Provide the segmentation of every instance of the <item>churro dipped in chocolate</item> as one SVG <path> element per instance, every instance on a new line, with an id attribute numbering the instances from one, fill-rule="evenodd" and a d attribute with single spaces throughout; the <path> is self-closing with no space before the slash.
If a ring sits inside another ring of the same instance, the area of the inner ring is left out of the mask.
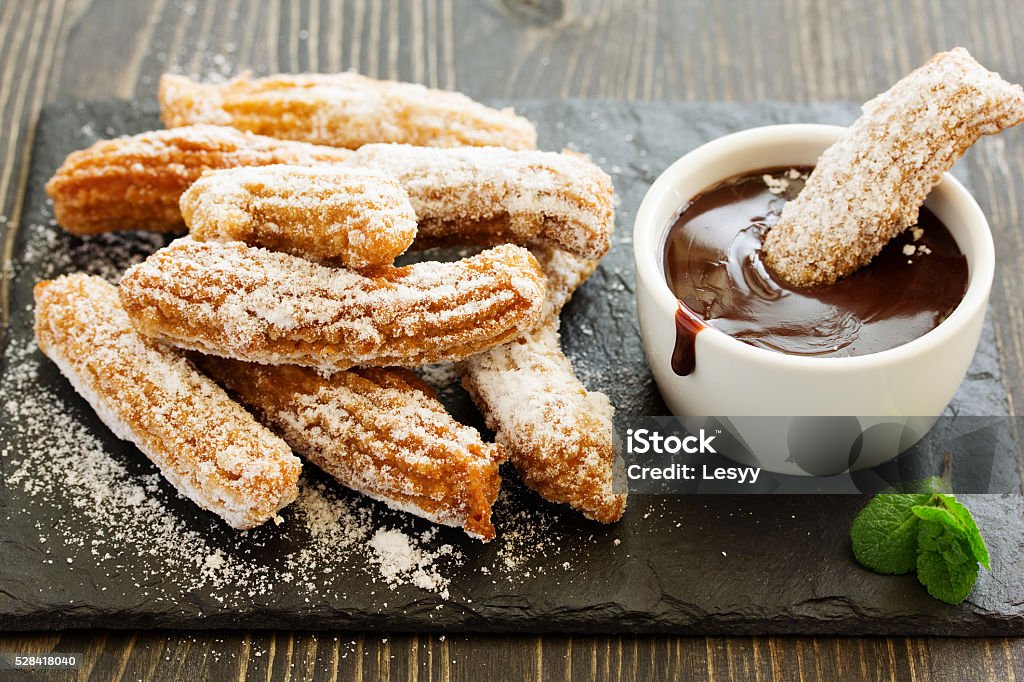
<path id="1" fill-rule="evenodd" d="M 829 284 L 867 264 L 891 238 L 916 223 L 921 204 L 945 171 L 981 136 L 995 133 L 1024 121 L 1024 88 L 1007 82 L 977 63 L 963 47 L 939 54 L 864 106 L 862 116 L 822 155 L 799 196 L 785 205 L 778 223 L 767 233 L 762 252 L 766 263 L 782 278 L 796 287 Z"/>
<path id="2" fill-rule="evenodd" d="M 297 452 L 343 484 L 398 509 L 441 524 L 461 527 L 470 535 L 488 542 L 496 535 L 489 516 L 500 487 L 499 464 L 505 457 L 501 445 L 483 443 L 478 432 L 453 420 L 426 384 L 409 370 L 390 368 L 369 368 L 335 372 L 327 378 L 313 369 L 293 366 L 268 366 L 204 356 L 195 359 L 202 370 L 230 391 Z"/>
<path id="3" fill-rule="evenodd" d="M 319 261 L 359 268 L 390 264 L 411 245 L 416 233 L 416 218 L 405 191 L 394 179 L 371 170 L 333 166 L 311 167 L 275 165 L 271 166 L 225 169 L 206 173 L 183 194 L 180 202 L 181 212 L 193 238 L 198 241 L 238 241 Z"/>
<path id="4" fill-rule="evenodd" d="M 460 93 L 426 88 L 417 84 L 378 80 L 348 72 L 335 74 L 284 74 L 251 80 L 247 73 L 225 84 L 201 84 L 182 76 L 166 74 L 161 78 L 158 95 L 163 123 L 169 127 L 200 123 L 225 125 L 267 136 L 354 149 L 366 144 L 390 142 L 442 147 L 465 146 L 501 146 L 516 149 L 533 149 L 536 144 L 536 132 L 532 124 L 509 109 L 493 109 L 476 102 Z"/>
<path id="5" fill-rule="evenodd" d="M 614 492 L 615 458 L 612 441 L 613 407 L 605 394 L 588 391 L 575 374 L 560 346 L 558 314 L 575 289 L 592 273 L 597 263 L 555 250 L 536 251 L 548 279 L 543 322 L 539 327 L 504 345 L 487 350 L 457 364 L 463 384 L 509 457 L 526 484 L 546 499 L 569 505 L 591 519 L 609 524 L 620 519 L 625 509 L 626 495 Z"/>
<path id="6" fill-rule="evenodd" d="M 341 268 L 330 268 L 287 254 L 273 252 L 239 243 L 198 242 L 188 237 L 177 240 L 127 271 L 120 284 L 121 300 L 138 332 L 168 344 L 213 355 L 266 364 L 296 364 L 331 371 L 358 366 L 410 366 L 462 358 L 508 340 L 535 325 L 541 313 L 545 290 L 544 277 L 534 257 L 523 247 L 502 245 L 453 263 L 424 262 L 404 267 L 380 267 L 361 273 Z"/>
<path id="7" fill-rule="evenodd" d="M 41 350 L 50 357 L 102 420 L 119 437 L 134 443 L 181 493 L 203 508 L 220 515 L 230 526 L 244 530 L 262 524 L 296 498 L 301 464 L 285 443 L 257 421 L 177 351 L 145 339 L 135 332 L 118 300 L 117 289 L 99 277 L 70 275 L 35 285 L 35 334 Z"/>
<path id="8" fill-rule="evenodd" d="M 345 161 L 348 151 L 296 142 L 284 141 L 243 132 L 228 127 L 197 125 L 101 141 L 69 155 L 46 185 L 46 191 L 53 201 L 55 217 L 59 225 L 72 234 L 84 235 L 123 230 L 179 231 L 185 228 L 179 208 L 179 200 L 185 190 L 207 170 L 243 166 L 261 166 L 271 164 L 310 165 Z"/>
<path id="9" fill-rule="evenodd" d="M 403 145 L 375 145 L 363 146 L 354 153 L 347 165 L 379 170 L 395 176 L 407 191 L 418 219 L 417 246 L 427 246 L 471 243 L 489 245 L 503 243 L 560 248 L 587 259 L 599 258 L 608 250 L 614 223 L 613 187 L 609 177 L 587 158 L 577 154 L 485 148 L 436 149 Z"/>

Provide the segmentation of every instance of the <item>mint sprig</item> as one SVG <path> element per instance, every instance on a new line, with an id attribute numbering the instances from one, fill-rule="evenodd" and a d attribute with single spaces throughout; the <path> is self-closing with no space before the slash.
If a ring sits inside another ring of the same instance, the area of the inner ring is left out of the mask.
<path id="1" fill-rule="evenodd" d="M 917 575 L 919 580 L 933 597 L 951 604 L 958 604 L 968 596 L 975 583 L 978 572 L 978 565 L 964 536 L 957 526 L 945 521 L 921 520 L 918 540 Z M 925 509 L 948 513 L 941 509 L 924 507 Z"/>
<path id="2" fill-rule="evenodd" d="M 901 574 L 916 570 L 918 578 L 932 596 L 950 604 L 958 604 L 967 597 L 976 581 L 979 563 L 989 570 L 990 559 L 986 545 L 969 510 L 952 495 L 941 491 L 941 484 L 935 478 L 918 485 L 916 491 L 908 493 L 883 492 L 878 495 L 858 514 L 851 529 L 851 539 L 855 556 L 862 565 L 877 572 L 887 574 Z"/>

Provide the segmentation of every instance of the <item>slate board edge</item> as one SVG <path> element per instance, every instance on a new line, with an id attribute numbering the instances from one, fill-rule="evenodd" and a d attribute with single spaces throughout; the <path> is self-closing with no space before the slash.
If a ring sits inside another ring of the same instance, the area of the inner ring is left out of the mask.
<path id="1" fill-rule="evenodd" d="M 800 635 L 829 636 L 945 636 L 966 638 L 1024 636 L 1024 620 L 1011 617 L 977 617 L 944 624 L 922 624 L 919 618 L 897 619 L 879 613 L 875 620 L 858 623 L 856 631 L 852 630 L 844 614 L 831 619 L 775 614 L 763 616 L 772 626 L 751 623 L 747 616 L 737 615 L 734 620 L 722 614 L 687 620 L 668 619 L 653 621 L 648 614 L 625 615 L 613 614 L 599 620 L 558 616 L 557 627 L 538 626 L 535 618 L 523 618 L 521 623 L 507 617 L 500 627 L 484 617 L 467 618 L 458 624 L 433 627 L 411 617 L 405 619 L 390 617 L 387 622 L 369 617 L 350 618 L 327 616 L 284 616 L 279 612 L 211 616 L 183 621 L 172 618 L 142 618 L 132 612 L 77 616 L 62 612 L 36 612 L 24 618 L 10 613 L 0 617 L 0 632 L 53 631 L 88 629 L 133 630 L 138 629 L 199 631 L 229 629 L 317 631 L 331 630 L 406 633 L 577 634 L 609 635 L 624 634 L 666 634 L 712 636 Z M 273 626 L 260 620 L 274 620 Z"/>

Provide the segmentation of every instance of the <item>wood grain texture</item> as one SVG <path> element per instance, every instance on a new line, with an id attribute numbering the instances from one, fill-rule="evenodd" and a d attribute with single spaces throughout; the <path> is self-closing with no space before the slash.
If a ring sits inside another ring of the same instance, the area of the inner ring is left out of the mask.
<path id="1" fill-rule="evenodd" d="M 1018 0 L 943 1 L 829 0 L 677 0 L 411 0 L 400 2 L 305 0 L 194 2 L 178 0 L 43 0 L 0 4 L 0 220 L 18 224 L 37 112 L 42 103 L 61 99 L 153 96 L 159 74 L 168 70 L 221 79 L 250 67 L 255 73 L 356 69 L 366 74 L 459 89 L 476 98 L 584 97 L 635 100 L 865 100 L 940 49 L 963 44 L 989 67 L 1018 82 L 1024 81 L 1024 53 L 1016 43 L 1024 31 L 1024 8 Z M 64 679 L 128 680 L 149 679 L 569 680 L 738 679 L 1024 680 L 1024 641 L 1007 639 L 835 638 L 689 638 L 661 637 L 369 635 L 256 632 L 188 633 L 139 631 L 46 633 L 0 636 L 0 651 L 76 651 L 86 653 L 86 667 Z M 1024 231 L 1024 136 L 1018 132 L 985 140 L 969 158 L 977 194 L 999 243 L 993 314 L 1013 414 L 1024 407 Z"/>

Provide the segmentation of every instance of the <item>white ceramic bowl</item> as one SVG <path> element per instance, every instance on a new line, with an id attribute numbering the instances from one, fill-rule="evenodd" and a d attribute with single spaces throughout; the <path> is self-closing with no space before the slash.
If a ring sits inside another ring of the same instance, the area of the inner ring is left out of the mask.
<path id="1" fill-rule="evenodd" d="M 714 140 L 685 155 L 662 173 L 648 191 L 636 216 L 633 237 L 639 319 L 646 356 L 665 402 L 676 416 L 857 416 L 865 429 L 883 418 L 917 417 L 918 431 L 924 418 L 928 429 L 956 392 L 976 351 L 994 275 L 994 249 L 990 229 L 980 207 L 960 182 L 947 173 L 927 198 L 926 206 L 945 224 L 968 260 L 969 278 L 965 298 L 945 321 L 923 336 L 901 346 L 881 352 L 849 358 L 803 357 L 753 347 L 710 326 L 695 336 L 696 370 L 686 377 L 675 374 L 670 363 L 676 336 L 674 318 L 678 302 L 665 280 L 662 258 L 667 231 L 683 207 L 697 194 L 733 176 L 768 167 L 814 165 L 822 151 L 835 141 L 844 129 L 836 126 L 800 124 L 767 126 L 739 132 Z M 775 438 L 743 437 L 756 450 L 755 459 L 767 469 L 784 473 L 808 473 L 788 460 Z M 896 451 L 880 451 L 861 458 L 853 469 L 873 466 L 893 457 L 908 444 L 904 441 Z M 785 432 L 775 419 L 775 431 Z"/>

